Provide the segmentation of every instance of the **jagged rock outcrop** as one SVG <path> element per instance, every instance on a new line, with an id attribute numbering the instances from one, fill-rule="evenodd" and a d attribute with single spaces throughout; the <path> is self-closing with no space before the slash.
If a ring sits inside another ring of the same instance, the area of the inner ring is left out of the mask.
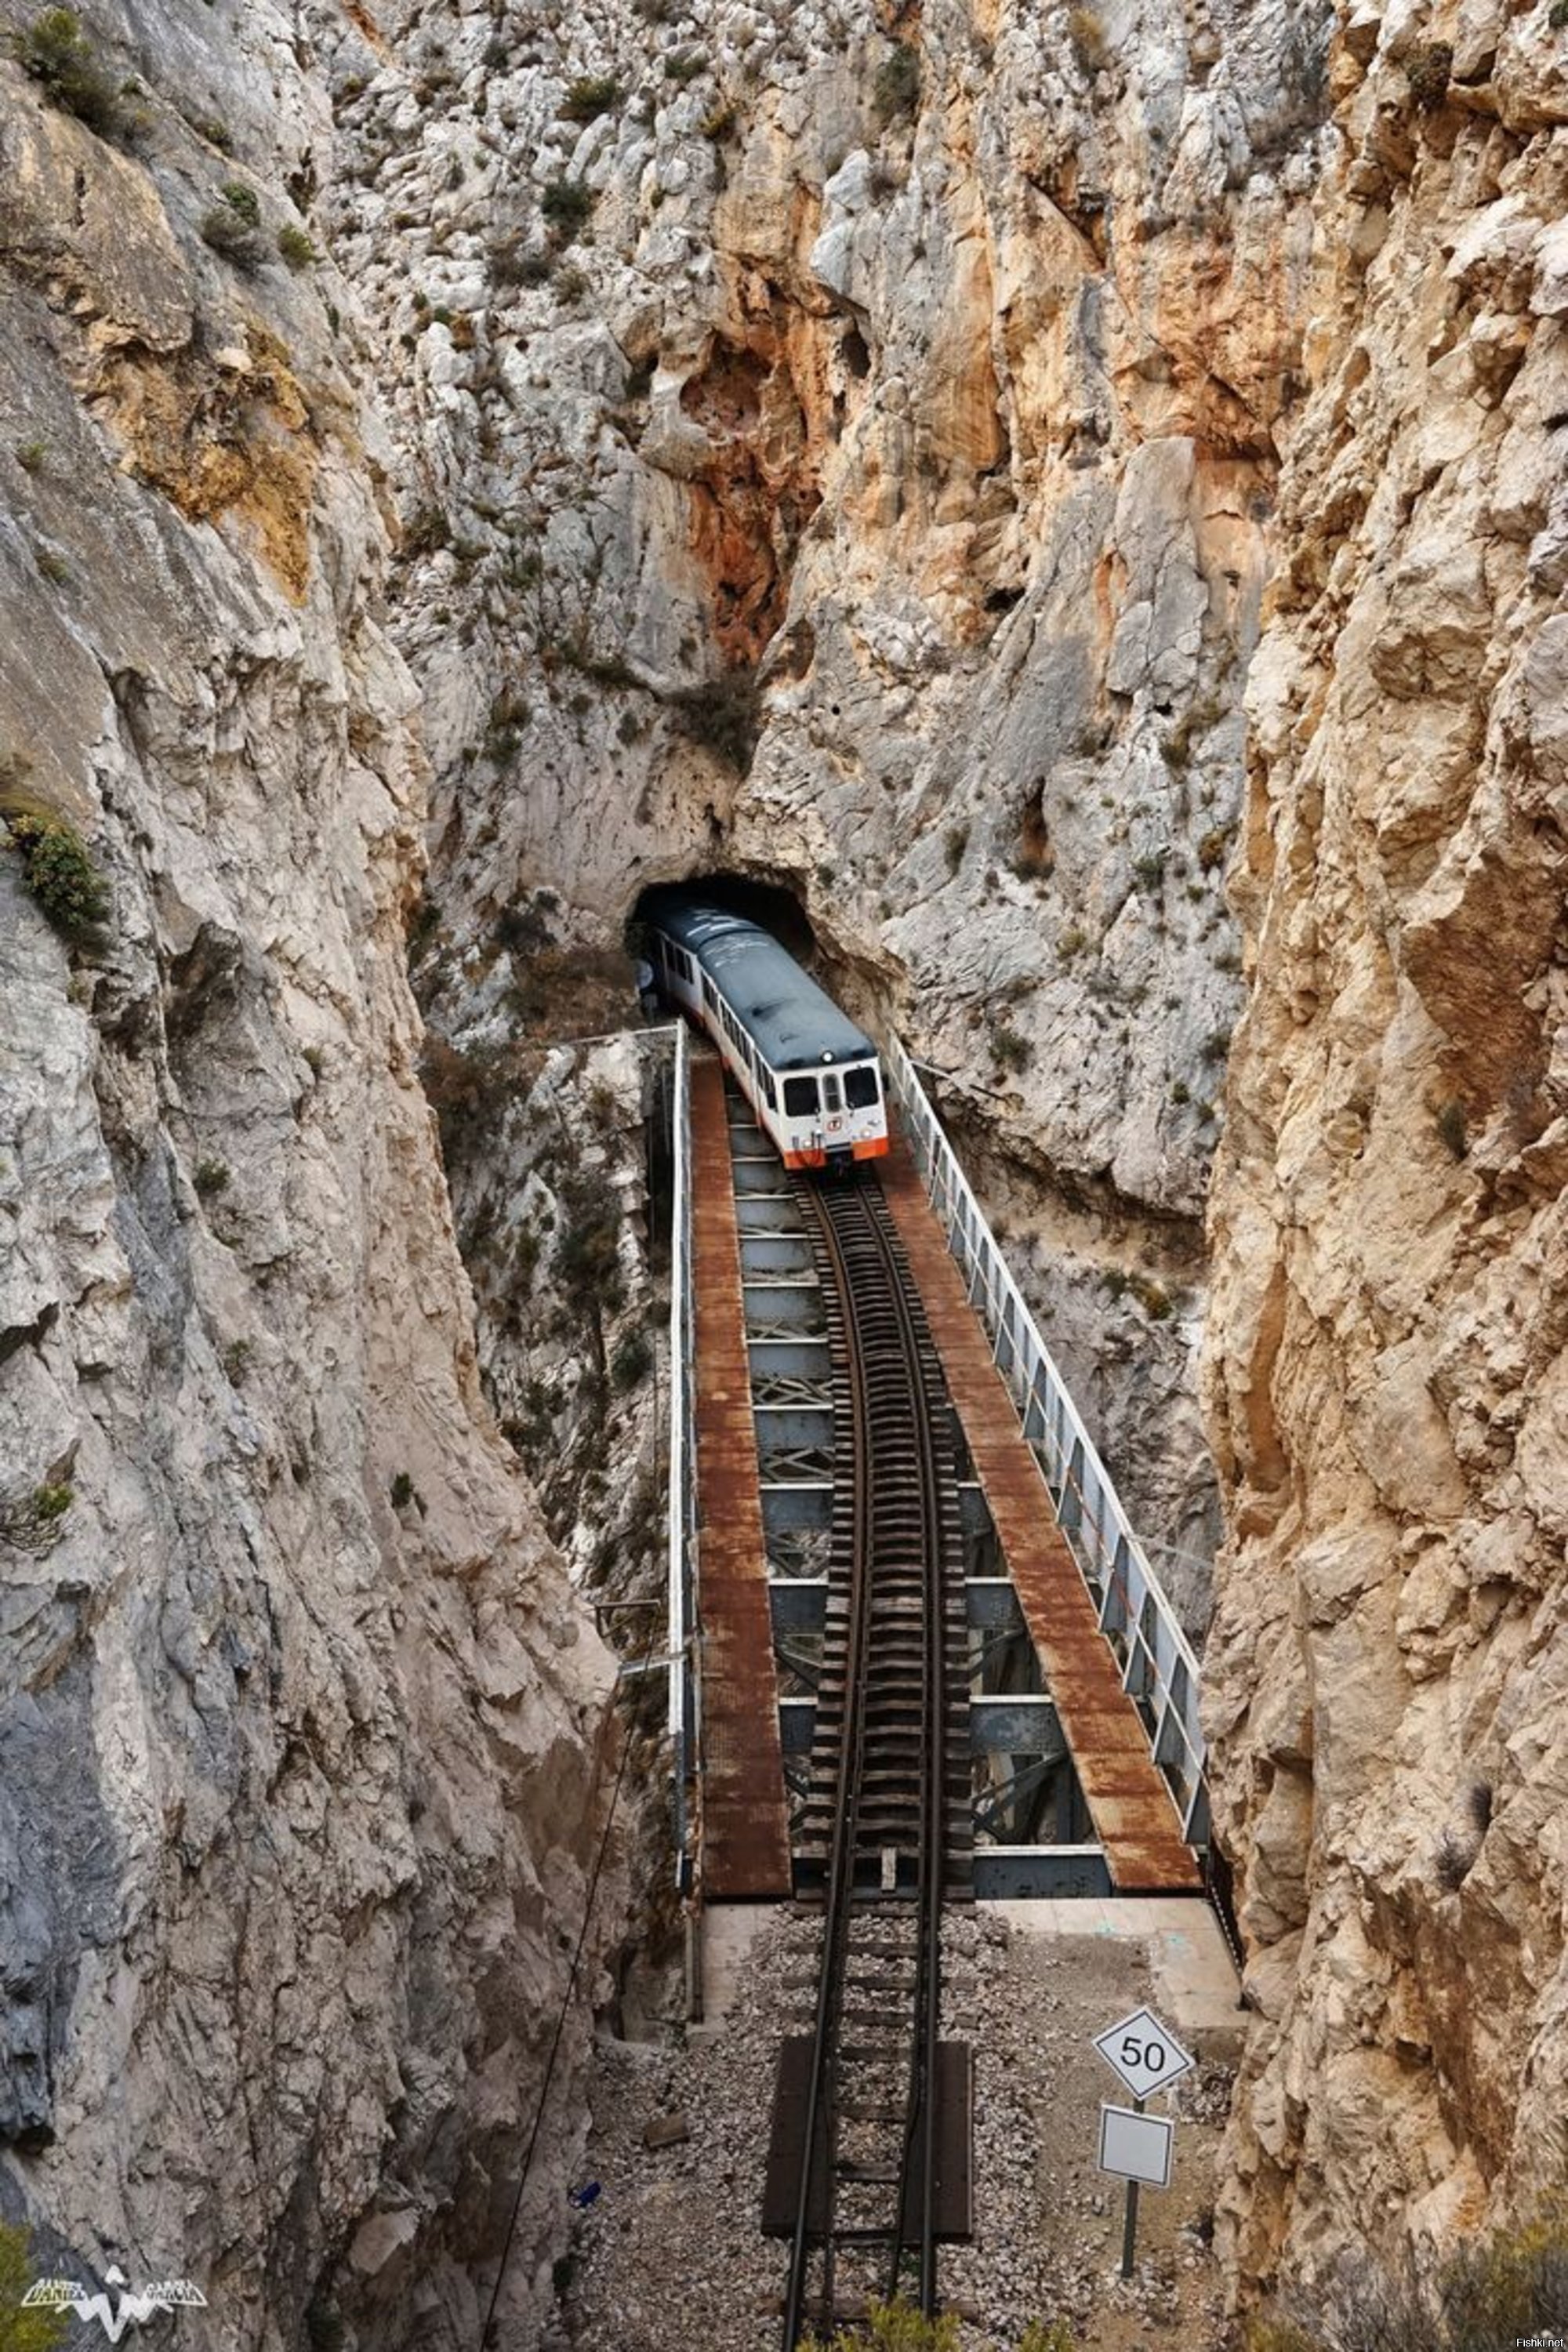
<path id="1" fill-rule="evenodd" d="M 1203 1553 L 1215 1506 L 1192 1394 L 1202 1276 L 1197 1231 L 1226 1039 L 1241 997 L 1235 932 L 1220 887 L 1242 800 L 1240 684 L 1257 630 L 1278 421 L 1298 377 L 1327 14 L 936 5 L 876 21 L 830 4 L 770 13 L 731 0 L 464 15 L 398 3 L 316 19 L 352 163 L 330 199 L 335 251 L 390 328 L 384 352 L 407 526 L 394 627 L 424 691 L 436 777 L 432 894 L 451 952 L 441 1019 L 459 1044 L 488 1016 L 489 977 L 466 1014 L 458 968 L 500 910 L 542 886 L 558 894 L 565 936 L 615 941 L 644 883 L 718 866 L 787 883 L 805 905 L 839 992 L 905 1031 L 983 1148 L 1005 1156 L 1022 1256 L 1033 1230 L 1076 1246 L 1036 1287 L 1155 1543 Z M 1202 1563 L 1183 1595 L 1194 1623 L 1205 1613 Z"/>
<path id="2" fill-rule="evenodd" d="M 525 1486 L 479 1394 L 470 1297 L 456 1251 L 403 959 L 426 803 L 415 686 L 384 631 L 378 422 L 338 338 L 353 297 L 277 248 L 331 163 L 322 96 L 286 18 L 265 5 L 192 21 L 157 6 L 90 19 L 86 66 L 117 99 L 119 145 L 54 104 L 6 51 L 0 67 L 0 775 L 5 814 L 62 817 L 84 838 L 109 887 L 108 921 L 74 947 L 58 935 L 0 833 L 0 2207 L 26 2216 L 53 2267 L 196 2277 L 225 2342 L 257 2352 L 322 2342 L 471 2347 L 584 1902 L 607 1661 L 574 1612 Z M 585 2023 L 576 2019 L 503 2307 L 519 2344 L 536 2335 Z"/>
<path id="3" fill-rule="evenodd" d="M 1562 918 L 1568 829 L 1565 491 L 1561 443 L 1568 411 L 1568 299 L 1561 219 L 1568 184 L 1568 68 L 1554 11 L 1466 4 L 1344 12 L 1332 56 L 1336 157 L 1319 203 L 1308 398 L 1291 434 L 1280 499 L 1280 574 L 1248 688 L 1252 736 L 1245 857 L 1233 887 L 1248 931 L 1249 1006 L 1237 1036 L 1213 1210 L 1209 1383 L 1230 1532 L 1206 1675 L 1221 1831 L 1236 1859 L 1256 2021 L 1232 2131 L 1223 2240 L 1244 2281 L 1314 2274 L 1359 2241 L 1387 2260 L 1520 2215 L 1561 2179 L 1568 2051 L 1563 1829 L 1568 1793 L 1563 1495 L 1568 1071 Z"/>

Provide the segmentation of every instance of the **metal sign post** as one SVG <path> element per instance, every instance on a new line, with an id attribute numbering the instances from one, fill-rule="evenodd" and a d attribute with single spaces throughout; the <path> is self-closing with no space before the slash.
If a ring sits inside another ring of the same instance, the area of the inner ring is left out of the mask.
<path id="1" fill-rule="evenodd" d="M 1124 2195 L 1124 2220 L 1120 2276 L 1125 2281 L 1131 2279 L 1133 2271 L 1136 2231 L 1140 2193 L 1140 2180 L 1130 2177 L 1126 2181 Z M 1134 2112 L 1142 2116 L 1145 2102 L 1137 2098 L 1134 2102 Z"/>
<path id="2" fill-rule="evenodd" d="M 1144 2181 L 1162 2187 L 1169 2185 L 1174 2126 L 1169 2118 L 1145 2116 L 1146 2098 L 1177 2080 L 1194 2063 L 1191 2055 L 1147 2008 L 1139 2009 L 1094 2039 L 1094 2045 L 1133 2096 L 1131 2110 L 1102 2105 L 1099 2168 L 1124 2178 L 1126 2184 L 1121 2275 L 1125 2281 L 1132 2276 L 1140 2184 Z"/>

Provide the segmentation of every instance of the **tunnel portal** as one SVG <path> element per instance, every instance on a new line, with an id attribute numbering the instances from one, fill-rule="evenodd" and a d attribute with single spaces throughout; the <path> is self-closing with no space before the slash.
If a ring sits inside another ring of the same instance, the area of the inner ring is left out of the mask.
<path id="1" fill-rule="evenodd" d="M 786 886 L 728 872 L 704 873 L 648 886 L 639 893 L 628 924 L 627 947 L 635 952 L 637 943 L 637 927 L 659 902 L 678 896 L 692 903 L 710 904 L 754 923 L 770 932 L 796 960 L 809 967 L 816 961 L 816 939 L 799 896 Z"/>

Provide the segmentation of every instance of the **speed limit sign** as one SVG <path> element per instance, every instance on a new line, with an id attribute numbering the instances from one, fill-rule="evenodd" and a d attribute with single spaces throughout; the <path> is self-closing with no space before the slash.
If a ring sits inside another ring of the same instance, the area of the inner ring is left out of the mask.
<path id="1" fill-rule="evenodd" d="M 1194 2063 L 1191 2055 L 1147 2008 L 1141 2008 L 1094 2039 L 1094 2045 L 1136 2100 L 1144 2100 L 1187 2071 Z"/>

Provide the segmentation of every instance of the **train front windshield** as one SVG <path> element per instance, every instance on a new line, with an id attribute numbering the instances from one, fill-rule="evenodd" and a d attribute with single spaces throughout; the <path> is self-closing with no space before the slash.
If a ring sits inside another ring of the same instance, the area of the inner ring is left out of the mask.
<path id="1" fill-rule="evenodd" d="M 874 1065 L 867 1064 L 851 1066 L 845 1072 L 844 1091 L 847 1105 L 852 1111 L 872 1108 L 878 1100 L 878 1085 Z"/>

